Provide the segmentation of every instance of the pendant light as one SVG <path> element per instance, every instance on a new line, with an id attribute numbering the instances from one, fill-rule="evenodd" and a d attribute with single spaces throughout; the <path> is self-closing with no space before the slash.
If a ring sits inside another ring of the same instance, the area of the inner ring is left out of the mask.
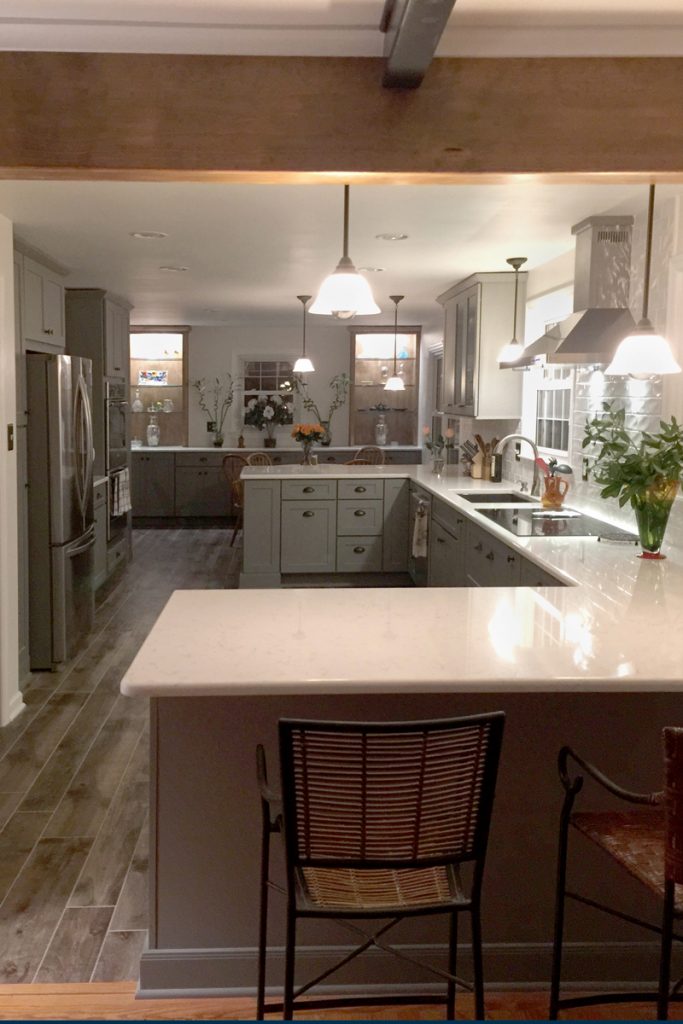
<path id="1" fill-rule="evenodd" d="M 342 256 L 334 272 L 326 277 L 310 310 L 311 314 L 331 315 L 339 319 L 351 319 L 355 314 L 367 315 L 381 313 L 380 307 L 375 303 L 368 281 L 356 269 L 348 254 L 349 214 L 349 185 L 344 185 L 343 251 Z"/>
<path id="2" fill-rule="evenodd" d="M 515 276 L 514 304 L 512 337 L 510 342 L 502 349 L 498 357 L 498 363 L 506 365 L 513 364 L 520 359 L 524 351 L 524 344 L 517 339 L 517 320 L 518 298 L 519 268 L 527 261 L 527 258 L 519 257 L 509 258 L 505 261 L 514 268 Z"/>
<path id="3" fill-rule="evenodd" d="M 405 383 L 403 379 L 397 372 L 397 331 L 398 309 L 398 304 L 405 297 L 402 295 L 392 295 L 388 297 L 395 304 L 394 331 L 394 347 L 393 374 L 388 379 L 384 387 L 385 390 L 392 391 L 401 391 L 405 390 Z"/>
<path id="4" fill-rule="evenodd" d="M 306 307 L 311 298 L 311 295 L 298 295 L 297 299 L 302 303 L 303 309 L 302 350 L 302 354 L 296 361 L 292 370 L 297 373 L 307 373 L 314 372 L 314 367 L 311 361 L 306 355 Z"/>
<path id="5" fill-rule="evenodd" d="M 673 356 L 668 340 L 656 333 L 648 315 L 655 185 L 649 187 L 649 197 L 643 293 L 642 316 L 634 330 L 625 337 L 619 345 L 611 362 L 604 372 L 608 375 L 628 375 L 641 378 L 682 372 L 681 368 Z"/>

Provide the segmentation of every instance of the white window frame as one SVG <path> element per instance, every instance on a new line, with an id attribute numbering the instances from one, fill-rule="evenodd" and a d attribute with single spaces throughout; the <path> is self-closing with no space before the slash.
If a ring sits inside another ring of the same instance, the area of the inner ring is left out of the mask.
<path id="1" fill-rule="evenodd" d="M 572 449 L 572 433 L 575 373 L 573 367 L 557 365 L 540 367 L 535 389 L 534 429 L 531 434 L 536 442 L 539 452 L 553 456 L 569 456 Z M 557 448 L 539 443 L 539 424 L 538 405 L 540 393 L 566 391 L 569 395 L 569 405 L 567 417 L 543 417 L 551 422 L 567 422 L 567 446 Z"/>
<path id="2" fill-rule="evenodd" d="M 278 370 L 275 375 L 277 382 L 280 377 L 279 364 L 286 364 L 290 367 L 289 376 L 293 375 L 293 359 L 289 356 L 275 354 L 266 356 L 243 355 L 241 359 L 241 379 L 243 386 L 243 398 L 241 412 L 241 422 L 244 427 L 244 418 L 248 402 L 254 398 L 265 398 L 275 395 L 288 398 L 287 404 L 292 414 L 292 423 L 297 418 L 294 406 L 295 396 L 293 388 L 287 389 L 278 388 L 272 389 L 247 389 L 247 376 L 253 376 L 247 373 L 247 364 L 258 364 L 273 363 L 278 364 Z M 259 375 L 261 382 L 264 375 L 261 368 Z"/>

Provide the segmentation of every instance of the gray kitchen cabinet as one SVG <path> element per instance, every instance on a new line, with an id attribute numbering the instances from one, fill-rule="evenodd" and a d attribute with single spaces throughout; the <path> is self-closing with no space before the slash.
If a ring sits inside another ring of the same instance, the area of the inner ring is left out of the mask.
<path id="1" fill-rule="evenodd" d="M 465 567 L 466 585 L 483 587 L 502 586 L 519 586 L 522 556 L 497 538 L 469 520 L 467 527 L 465 553 Z"/>
<path id="2" fill-rule="evenodd" d="M 180 516 L 227 516 L 230 511 L 230 489 L 222 469 L 213 467 L 201 467 L 175 466 L 175 515 Z"/>
<path id="3" fill-rule="evenodd" d="M 65 341 L 65 290 L 61 275 L 24 254 L 22 258 L 22 333 L 24 350 L 37 347 L 43 351 L 64 351 Z"/>
<path id="4" fill-rule="evenodd" d="M 104 314 L 105 372 L 108 377 L 129 377 L 129 359 L 130 307 L 110 298 L 104 298 Z"/>
<path id="5" fill-rule="evenodd" d="M 380 572 L 382 568 L 382 538 L 380 534 L 373 536 L 341 536 L 337 538 L 337 572 Z"/>
<path id="6" fill-rule="evenodd" d="M 520 586 L 539 587 L 551 587 L 563 586 L 567 585 L 540 567 L 529 559 L 521 556 Z"/>
<path id="7" fill-rule="evenodd" d="M 173 454 L 160 452 L 152 455 L 133 451 L 131 462 L 131 499 L 134 517 L 163 517 L 175 515 L 174 486 L 175 468 Z"/>
<path id="8" fill-rule="evenodd" d="M 468 416 L 484 419 L 518 418 L 521 412 L 521 375 L 509 369 L 499 369 L 498 356 L 503 345 L 511 339 L 514 304 L 514 272 L 473 274 L 437 297 L 444 309 L 444 411 L 460 416 Z M 523 339 L 526 286 L 527 274 L 521 273 L 519 277 L 517 336 Z"/>
<path id="9" fill-rule="evenodd" d="M 447 586 L 464 586 L 466 582 L 465 574 L 466 520 L 457 510 L 433 498 L 429 539 L 429 585 L 434 587 Z"/>
<path id="10" fill-rule="evenodd" d="M 93 586 L 96 591 L 106 580 L 108 575 L 107 553 L 108 494 L 106 481 L 94 487 L 94 511 L 95 533 L 94 558 L 94 573 Z"/>
<path id="11" fill-rule="evenodd" d="M 266 480 L 257 478 L 244 481 L 244 501 L 245 509 L 243 535 L 243 566 L 240 578 L 240 587 L 260 587 L 279 586 L 280 579 L 281 505 L 281 482 L 276 480 Z"/>
<path id="12" fill-rule="evenodd" d="M 283 500 L 281 504 L 281 572 L 286 573 L 311 573 L 334 572 L 336 564 L 337 520 L 337 505 L 336 500 L 314 498 L 307 500 Z"/>
<path id="13" fill-rule="evenodd" d="M 406 572 L 408 567 L 409 535 L 409 481 L 405 479 L 393 479 L 389 478 L 384 480 L 384 513 L 382 569 L 386 572 Z"/>
<path id="14" fill-rule="evenodd" d="M 374 500 L 347 499 L 338 501 L 337 516 L 337 531 L 340 536 L 381 536 L 383 529 L 383 500 Z"/>

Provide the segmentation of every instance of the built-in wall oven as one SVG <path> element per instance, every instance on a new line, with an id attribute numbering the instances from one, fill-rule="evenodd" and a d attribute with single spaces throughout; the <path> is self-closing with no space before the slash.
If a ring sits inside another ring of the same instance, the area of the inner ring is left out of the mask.
<path id="1" fill-rule="evenodd" d="M 126 492 L 129 486 L 128 475 L 128 411 L 127 390 L 125 381 L 106 380 L 105 385 L 105 469 L 108 480 L 109 507 L 107 536 L 109 544 L 115 544 L 123 535 L 127 527 L 127 512 L 120 509 L 125 506 L 116 498 L 122 491 L 121 484 L 124 476 Z"/>

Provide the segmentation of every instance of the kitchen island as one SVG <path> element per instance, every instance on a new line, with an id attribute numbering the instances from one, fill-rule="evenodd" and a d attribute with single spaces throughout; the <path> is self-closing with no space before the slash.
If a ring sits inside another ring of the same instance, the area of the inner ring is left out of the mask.
<path id="1" fill-rule="evenodd" d="M 175 592 L 123 681 L 122 692 L 152 697 L 152 862 L 150 944 L 141 961 L 140 993 L 254 991 L 256 970 L 259 811 L 253 766 L 255 743 L 264 742 L 275 775 L 277 723 L 279 716 L 391 720 L 505 710 L 507 721 L 483 898 L 486 981 L 491 984 L 546 984 L 549 976 L 556 832 L 561 796 L 554 763 L 559 747 L 567 741 L 634 789 L 656 788 L 661 776 L 660 729 L 681 718 L 683 570 L 676 556 L 659 563 L 637 560 L 635 548 L 601 543 L 594 538 L 512 538 L 504 540 L 567 584 L 555 587 L 317 589 Z M 582 985 L 614 976 L 639 982 L 653 976 L 657 948 L 627 926 L 575 911 L 569 925 L 565 977 Z M 339 977 L 339 985 L 420 990 L 425 981 L 376 954 Z M 482 488 L 482 483 L 433 477 L 423 469 L 403 469 L 494 534 L 496 528 L 452 489 Z M 326 964 L 330 945 L 338 946 L 344 933 L 320 926 L 302 930 L 301 976 Z M 613 875 L 602 873 L 601 854 L 585 844 L 576 865 L 585 887 L 609 899 Z M 435 960 L 444 952 L 445 932 L 438 922 L 404 929 L 401 941 L 427 943 L 424 955 Z M 652 917 L 653 907 L 644 889 L 618 879 L 635 912 Z M 283 921 L 275 896 L 271 944 L 282 947 Z M 282 984 L 276 955 L 270 985 Z M 590 807 L 600 807 L 598 794 L 589 793 Z M 467 976 L 469 965 L 465 948 L 461 971 Z M 375 467 L 354 467 L 374 476 Z"/>

